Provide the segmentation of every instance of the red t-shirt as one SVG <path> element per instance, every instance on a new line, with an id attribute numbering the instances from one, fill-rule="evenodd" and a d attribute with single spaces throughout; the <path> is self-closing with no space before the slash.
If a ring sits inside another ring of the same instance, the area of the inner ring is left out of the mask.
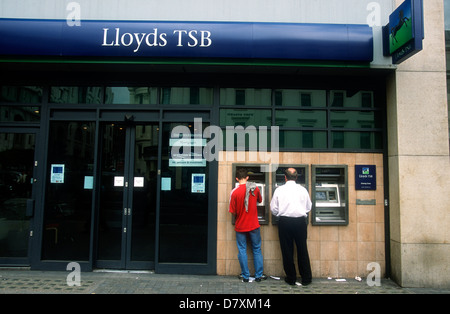
<path id="1" fill-rule="evenodd" d="M 240 232 L 246 232 L 254 230 L 260 227 L 258 219 L 257 206 L 257 202 L 262 202 L 262 197 L 260 191 L 258 187 L 254 190 L 254 197 L 250 191 L 249 193 L 248 208 L 248 212 L 246 212 L 244 201 L 246 192 L 246 184 L 241 184 L 231 191 L 230 199 L 229 212 L 236 215 L 235 226 L 235 231 Z"/>

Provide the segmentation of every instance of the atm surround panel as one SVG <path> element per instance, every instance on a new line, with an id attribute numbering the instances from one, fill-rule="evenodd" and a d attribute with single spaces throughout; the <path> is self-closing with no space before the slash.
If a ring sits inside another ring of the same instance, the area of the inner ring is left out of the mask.
<path id="1" fill-rule="evenodd" d="M 312 184 L 311 198 L 313 203 L 311 221 L 313 225 L 348 225 L 348 165 L 311 165 L 312 177 L 311 186 Z"/>
<path id="2" fill-rule="evenodd" d="M 255 182 L 259 189 L 260 189 L 262 198 L 263 198 L 262 202 L 257 204 L 258 217 L 260 224 L 264 225 L 269 223 L 269 219 L 270 205 L 268 198 L 268 194 L 269 176 L 270 172 L 263 172 L 260 167 L 263 165 L 266 167 L 269 165 L 263 164 L 245 164 L 236 163 L 232 165 L 232 188 L 236 188 L 236 170 L 240 168 L 247 168 L 249 177 L 249 182 Z"/>
<path id="3" fill-rule="evenodd" d="M 276 188 L 284 183 L 284 170 L 291 167 L 297 169 L 299 175 L 296 183 L 303 185 L 309 192 L 309 172 L 311 168 L 311 194 L 312 208 L 309 215 L 311 220 L 312 225 L 348 225 L 348 165 L 316 165 L 286 164 L 279 165 L 277 169 L 271 173 L 261 171 L 261 165 L 268 166 L 264 164 L 245 164 L 236 163 L 232 165 L 232 177 L 233 179 L 232 188 L 236 187 L 236 170 L 242 167 L 247 168 L 249 172 L 249 181 L 255 182 L 260 189 L 263 199 L 262 203 L 258 203 L 258 216 L 260 224 L 264 225 L 269 224 L 270 203 L 269 194 L 269 177 L 271 174 L 272 191 L 272 195 Z M 272 224 L 276 225 L 278 220 L 277 217 L 272 215 Z"/>

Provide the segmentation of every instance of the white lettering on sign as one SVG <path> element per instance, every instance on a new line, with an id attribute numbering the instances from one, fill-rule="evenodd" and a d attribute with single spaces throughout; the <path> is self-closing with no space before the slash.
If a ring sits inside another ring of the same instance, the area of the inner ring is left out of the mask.
<path id="1" fill-rule="evenodd" d="M 177 46 L 182 48 L 183 44 L 183 43 L 187 41 L 187 45 L 190 47 L 194 47 L 198 46 L 199 42 L 197 38 L 197 36 L 199 32 L 196 30 L 186 31 L 188 30 L 174 30 L 173 33 L 178 35 L 178 39 Z M 200 47 L 207 47 L 211 46 L 212 42 L 210 36 L 211 38 L 211 32 L 207 31 L 200 31 L 200 43 Z M 182 36 L 187 34 L 188 38 L 186 41 L 186 36 Z"/>
<path id="2" fill-rule="evenodd" d="M 169 45 L 167 33 L 159 32 L 157 28 L 154 28 L 150 33 L 137 33 L 121 32 L 120 28 L 115 28 L 114 32 L 108 28 L 103 28 L 103 38 L 102 47 L 118 47 L 123 46 L 128 47 L 132 47 L 135 53 L 139 51 L 143 45 L 150 47 L 163 47 Z M 186 46 L 192 48 L 197 47 L 206 48 L 211 46 L 212 44 L 211 32 L 206 30 L 174 30 L 172 35 L 175 35 L 176 40 L 173 44 L 177 47 L 182 47 Z"/>

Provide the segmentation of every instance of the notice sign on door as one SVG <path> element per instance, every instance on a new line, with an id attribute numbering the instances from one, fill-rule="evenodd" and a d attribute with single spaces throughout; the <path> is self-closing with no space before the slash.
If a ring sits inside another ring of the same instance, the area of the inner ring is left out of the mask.
<path id="1" fill-rule="evenodd" d="M 161 190 L 164 191 L 171 191 L 171 178 L 169 177 L 162 177 L 161 180 Z"/>
<path id="2" fill-rule="evenodd" d="M 192 174 L 192 178 L 191 193 L 205 193 L 205 174 Z"/>
<path id="3" fill-rule="evenodd" d="M 63 164 L 52 164 L 51 167 L 51 171 L 50 182 L 53 183 L 64 183 L 64 179 L 65 165 Z"/>
<path id="4" fill-rule="evenodd" d="M 358 190 L 376 190 L 376 166 L 374 165 L 355 165 L 355 189 Z"/>
<path id="5" fill-rule="evenodd" d="M 186 138 L 171 138 L 169 141 L 169 146 L 172 147 L 170 154 L 169 163 L 169 167 L 206 167 L 206 160 L 203 156 L 203 151 L 202 147 L 206 146 L 206 139 Z M 198 152 L 196 151 L 195 147 L 199 147 Z M 193 147 L 195 151 L 190 151 Z"/>

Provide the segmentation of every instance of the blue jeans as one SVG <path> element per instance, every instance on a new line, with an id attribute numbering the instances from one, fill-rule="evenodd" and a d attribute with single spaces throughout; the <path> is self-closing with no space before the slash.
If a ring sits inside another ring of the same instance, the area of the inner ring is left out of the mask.
<path id="1" fill-rule="evenodd" d="M 248 266 L 247 251 L 247 236 L 249 237 L 251 242 L 254 260 L 255 274 L 255 278 L 260 278 L 263 274 L 263 257 L 261 251 L 261 243 L 260 228 L 247 232 L 236 232 L 236 239 L 238 251 L 238 259 L 241 267 L 242 275 L 244 279 L 248 279 L 250 275 Z"/>

